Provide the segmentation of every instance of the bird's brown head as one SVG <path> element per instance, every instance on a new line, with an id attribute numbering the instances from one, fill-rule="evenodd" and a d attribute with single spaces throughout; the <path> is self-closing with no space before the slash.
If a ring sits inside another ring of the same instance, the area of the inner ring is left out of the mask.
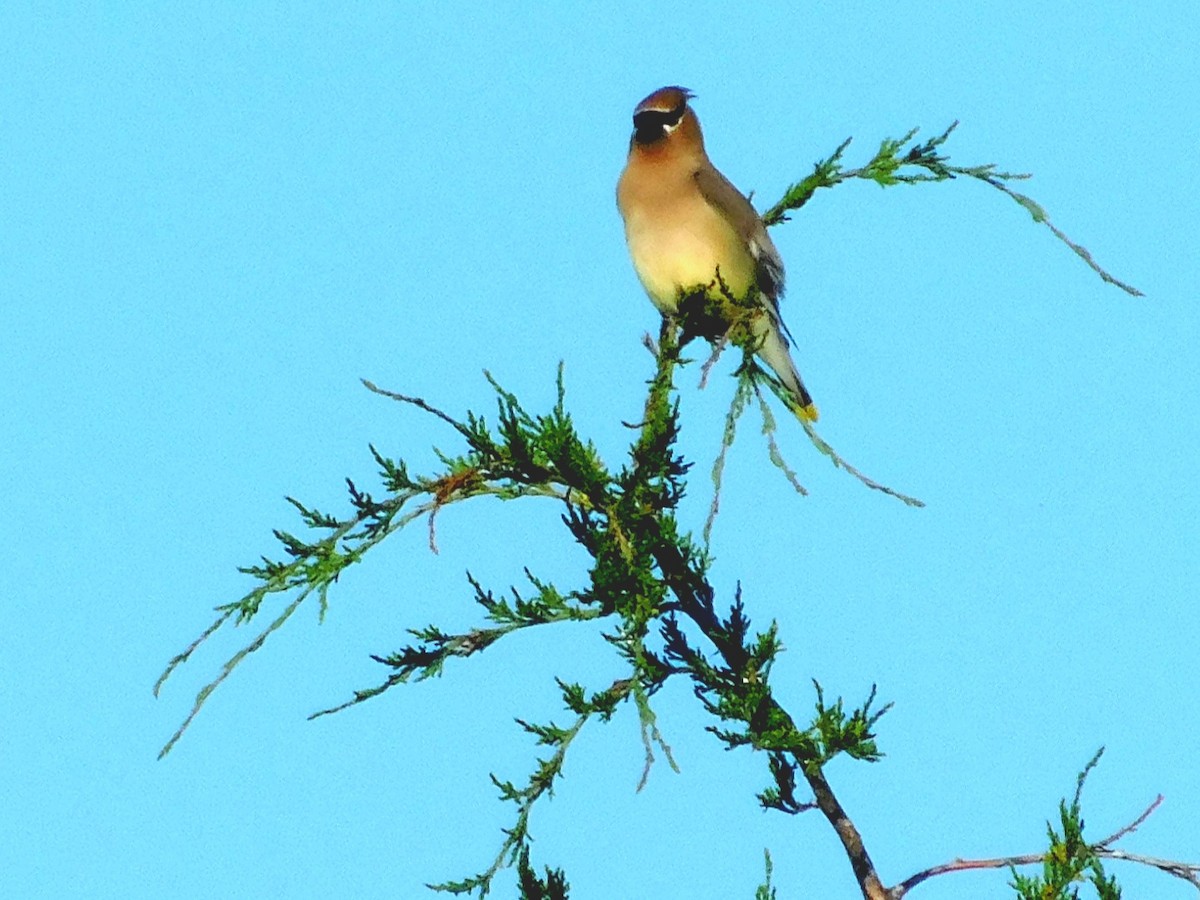
<path id="1" fill-rule="evenodd" d="M 631 140 L 631 149 L 638 148 L 652 152 L 673 145 L 703 150 L 703 141 L 697 117 L 688 105 L 688 100 L 695 96 L 688 89 L 676 86 L 667 86 L 654 91 L 637 105 L 633 114 L 634 131 Z"/>

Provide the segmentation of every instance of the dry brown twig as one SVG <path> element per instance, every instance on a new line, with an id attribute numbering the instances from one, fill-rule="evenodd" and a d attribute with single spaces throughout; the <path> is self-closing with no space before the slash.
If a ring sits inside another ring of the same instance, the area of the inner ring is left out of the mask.
<path id="1" fill-rule="evenodd" d="M 1200 864 L 1192 864 L 1135 854 L 1112 848 L 1112 844 L 1139 828 L 1165 799 L 1160 793 L 1136 819 L 1090 847 L 1097 857 L 1137 863 L 1153 867 L 1186 881 L 1200 889 Z M 956 859 L 920 871 L 880 895 L 868 893 L 868 887 L 859 880 L 864 896 L 871 900 L 881 896 L 885 900 L 902 900 L 912 888 L 936 876 L 954 872 L 984 869 L 1012 868 L 1016 866 L 1036 865 L 1045 861 L 1046 854 L 1035 853 L 1014 856 L 979 859 Z"/>

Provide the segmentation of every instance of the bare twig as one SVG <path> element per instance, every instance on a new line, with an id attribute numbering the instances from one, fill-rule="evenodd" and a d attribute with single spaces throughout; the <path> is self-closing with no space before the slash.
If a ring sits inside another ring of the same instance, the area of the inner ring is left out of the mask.
<path id="1" fill-rule="evenodd" d="M 1200 864 L 1192 864 L 1129 853 L 1122 850 L 1113 849 L 1111 845 L 1134 831 L 1142 825 L 1164 800 L 1163 795 L 1158 795 L 1136 819 L 1090 847 L 1097 857 L 1138 863 L 1153 867 L 1186 881 L 1200 889 Z M 915 874 L 887 891 L 887 900 L 900 900 L 914 887 L 933 877 L 952 872 L 986 869 L 1004 869 L 1042 863 L 1047 858 L 1047 854 L 1036 853 L 1011 856 L 981 859 L 957 859 L 931 867 Z"/>
<path id="2" fill-rule="evenodd" d="M 1138 854 L 1129 853 L 1124 850 L 1111 850 L 1098 851 L 1097 855 L 1109 859 L 1132 862 L 1145 865 L 1159 870 L 1188 882 L 1200 890 L 1200 863 L 1186 863 Z"/>
<path id="3" fill-rule="evenodd" d="M 1035 221 L 1046 226 L 1054 236 L 1067 246 L 1089 266 L 1105 282 L 1113 285 L 1133 296 L 1141 297 L 1145 296 L 1142 291 L 1112 275 L 1100 266 L 1086 248 L 1071 239 L 1050 221 L 1044 209 L 1029 197 L 1011 189 L 996 177 L 980 175 L 968 171 L 964 173 L 975 177 L 1008 195 L 1029 212 Z"/>
<path id="4" fill-rule="evenodd" d="M 209 696 L 232 672 L 245 657 L 261 648 L 269 636 L 286 622 L 306 598 L 318 589 L 315 585 L 306 588 L 250 643 L 244 647 L 227 660 L 219 675 L 202 688 L 195 697 L 193 708 L 175 732 L 159 752 L 158 758 L 161 759 L 167 755 L 195 719 Z M 189 648 L 188 653 L 213 632 L 216 628 L 210 628 Z M 226 619 L 218 619 L 218 625 Z"/>
<path id="5" fill-rule="evenodd" d="M 836 467 L 844 470 L 867 487 L 896 498 L 907 505 L 915 507 L 924 507 L 925 503 L 919 499 L 896 490 L 871 478 L 844 459 L 833 447 L 820 436 L 811 422 L 797 416 L 798 420 L 816 449 L 828 457 Z M 759 386 L 759 380 L 765 381 L 776 395 L 787 402 L 787 396 L 784 388 L 758 368 L 751 373 L 754 379 L 754 390 L 759 400 L 761 409 L 767 414 L 768 408 Z M 785 468 L 785 474 L 801 494 L 808 493 L 799 484 L 794 475 Z M 770 439 L 771 424 L 764 419 L 764 431 Z M 777 466 L 781 464 L 773 456 L 772 460 Z M 778 454 L 778 447 L 772 449 Z M 748 365 L 758 365 L 749 361 Z"/>
<path id="6" fill-rule="evenodd" d="M 441 507 L 441 504 L 435 504 L 429 513 L 428 520 L 428 545 L 431 552 L 437 556 L 440 552 L 437 544 L 436 533 L 436 516 Z"/>
<path id="7" fill-rule="evenodd" d="M 721 354 L 729 342 L 729 335 L 725 334 L 712 344 L 712 351 L 710 357 L 701 365 L 701 376 L 698 387 L 703 390 L 706 387 L 709 375 L 712 369 L 718 360 Z"/>
<path id="8" fill-rule="evenodd" d="M 367 389 L 384 397 L 415 406 L 438 417 L 469 438 L 471 434 L 462 424 L 443 411 L 429 404 L 421 398 L 405 395 L 381 388 L 366 378 L 360 380 Z"/>
<path id="9" fill-rule="evenodd" d="M 195 650 L 225 623 L 237 611 L 233 608 L 228 608 L 184 650 L 171 659 L 167 666 L 154 685 L 153 692 L 154 696 L 158 697 L 162 686 L 178 666 L 187 661 Z"/>
<path id="10" fill-rule="evenodd" d="M 1163 795 L 1159 794 L 1135 820 L 1099 842 L 1094 847 L 1101 848 L 1107 848 L 1121 838 L 1133 832 L 1142 825 L 1164 800 Z"/>

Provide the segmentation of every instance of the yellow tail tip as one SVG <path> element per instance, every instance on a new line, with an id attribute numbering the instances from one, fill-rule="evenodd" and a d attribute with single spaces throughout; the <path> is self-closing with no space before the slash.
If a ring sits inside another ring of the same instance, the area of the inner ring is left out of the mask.
<path id="1" fill-rule="evenodd" d="M 795 415 L 803 421 L 810 422 L 816 422 L 819 417 L 819 412 L 816 406 L 813 402 L 803 403 L 797 400 L 790 400 L 788 405 Z"/>

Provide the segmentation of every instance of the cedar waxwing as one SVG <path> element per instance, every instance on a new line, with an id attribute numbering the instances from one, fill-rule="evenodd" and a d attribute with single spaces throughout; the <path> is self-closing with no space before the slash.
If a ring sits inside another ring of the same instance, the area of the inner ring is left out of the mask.
<path id="1" fill-rule="evenodd" d="M 785 327 L 777 305 L 784 288 L 783 262 L 753 204 L 713 166 L 705 151 L 699 120 L 686 102 L 695 95 L 682 87 L 661 87 L 638 104 L 633 113 L 634 128 L 627 163 L 617 185 L 617 203 L 624 221 L 627 242 L 637 276 L 662 315 L 676 315 L 682 299 L 700 296 L 715 306 L 725 332 L 739 313 L 735 302 L 748 297 L 754 302 L 748 327 L 757 353 L 793 397 L 792 411 L 806 421 L 816 421 L 818 413 L 789 353 Z"/>

